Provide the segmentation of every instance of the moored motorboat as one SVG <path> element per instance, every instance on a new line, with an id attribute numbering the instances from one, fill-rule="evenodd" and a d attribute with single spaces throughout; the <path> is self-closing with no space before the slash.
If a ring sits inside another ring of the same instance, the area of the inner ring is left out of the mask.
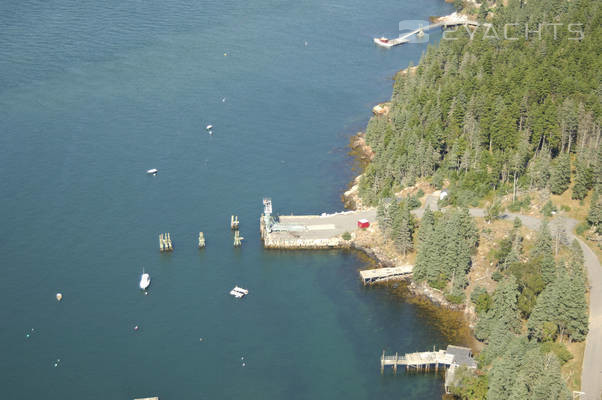
<path id="1" fill-rule="evenodd" d="M 235 286 L 233 290 L 241 293 L 245 295 L 246 295 L 250 292 L 249 291 L 240 287 L 236 286 Z"/>
<path id="2" fill-rule="evenodd" d="M 142 273 L 139 285 L 141 290 L 146 290 L 150 284 L 151 279 L 149 274 L 144 272 L 144 268 Z"/>
<path id="3" fill-rule="evenodd" d="M 379 37 L 381 38 L 375 38 L 373 39 L 374 43 L 382 47 L 388 48 L 392 47 L 392 46 L 388 38 L 384 37 Z"/>
<path id="4" fill-rule="evenodd" d="M 245 295 L 244 294 L 233 289 L 233 290 L 230 291 L 230 294 L 235 297 L 237 298 L 241 298 Z"/>
<path id="5" fill-rule="evenodd" d="M 145 172 L 148 174 L 156 175 L 158 173 L 158 169 L 152 168 L 154 169 L 150 169 Z"/>

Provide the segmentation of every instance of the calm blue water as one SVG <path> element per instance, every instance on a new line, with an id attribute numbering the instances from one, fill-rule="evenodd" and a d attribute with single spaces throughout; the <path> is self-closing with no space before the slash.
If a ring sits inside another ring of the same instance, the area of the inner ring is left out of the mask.
<path id="1" fill-rule="evenodd" d="M 352 176 L 346 145 L 349 137 L 366 124 L 372 105 L 391 96 L 391 75 L 419 57 L 425 45 L 411 45 L 385 52 L 370 42 L 374 36 L 395 34 L 400 19 L 423 19 L 452 11 L 442 0 L 365 2 L 356 0 L 310 1 L 226 1 L 6 0 L 0 3 L 0 258 L 0 399 L 122 399 L 158 395 L 163 400 L 244 397 L 248 399 L 366 398 L 380 395 L 409 399 L 439 398 L 443 381 L 433 376 L 380 376 L 378 362 L 381 350 L 412 351 L 448 343 L 419 308 L 396 299 L 387 289 L 366 290 L 359 284 L 356 271 L 364 264 L 355 254 L 342 252 L 263 252 L 257 229 L 263 195 L 272 196 L 276 213 L 314 213 L 341 209 L 340 196 Z M 238 213 L 245 247 L 233 250 L 228 218 Z M 158 253 L 157 233 L 170 231 L 177 250 L 168 256 Z M 153 278 L 149 296 L 143 296 L 136 286 L 143 265 Z M 249 297 L 236 302 L 227 293 L 236 283 L 251 290 Z M 198 232 L 205 231 L 208 249 L 199 252 L 195 243 Z M 149 167 L 161 169 L 157 178 L 144 174 Z M 208 123 L 215 126 L 212 138 L 203 129 Z M 61 304 L 53 298 L 58 291 L 65 295 Z"/>

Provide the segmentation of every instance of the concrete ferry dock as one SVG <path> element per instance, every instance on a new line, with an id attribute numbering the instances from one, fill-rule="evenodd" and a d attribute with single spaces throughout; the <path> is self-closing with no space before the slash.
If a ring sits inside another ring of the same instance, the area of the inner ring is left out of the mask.
<path id="1" fill-rule="evenodd" d="M 374 221 L 376 217 L 376 210 L 356 211 L 348 211 L 330 214 L 295 216 L 296 215 L 272 217 L 272 206 L 271 199 L 264 199 L 264 212 L 260 220 L 261 237 L 265 248 L 272 249 L 321 249 L 349 247 L 350 243 L 342 237 L 345 232 L 351 233 L 358 229 L 358 221 L 365 219 L 369 221 Z"/>

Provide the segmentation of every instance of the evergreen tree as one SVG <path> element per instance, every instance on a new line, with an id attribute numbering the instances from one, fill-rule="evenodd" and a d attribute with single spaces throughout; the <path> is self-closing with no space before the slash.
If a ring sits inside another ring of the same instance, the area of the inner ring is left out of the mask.
<path id="1" fill-rule="evenodd" d="M 531 253 L 531 257 L 536 257 L 543 256 L 547 254 L 552 254 L 553 250 L 553 242 L 552 237 L 549 230 L 548 221 L 544 220 L 539 229 L 536 237 L 534 247 Z"/>
<path id="2" fill-rule="evenodd" d="M 430 206 L 427 206 L 421 219 L 419 228 L 418 233 L 418 239 L 419 243 L 426 241 L 428 236 L 431 234 L 434 228 L 435 220 L 434 213 L 431 211 Z"/>
<path id="3" fill-rule="evenodd" d="M 396 248 L 406 256 L 407 252 L 413 249 L 413 236 L 414 226 L 413 219 L 407 201 L 404 201 L 397 204 L 393 217 L 392 235 Z"/>
<path id="4" fill-rule="evenodd" d="M 573 189 L 572 198 L 581 200 L 585 198 L 588 192 L 592 188 L 593 182 L 593 172 L 591 167 L 587 165 L 583 160 L 577 163 L 575 179 L 575 183 Z"/>
<path id="5" fill-rule="evenodd" d="M 416 262 L 413 272 L 413 276 L 416 281 L 425 281 L 429 275 L 435 256 L 433 253 L 435 242 L 434 234 L 435 218 L 433 213 L 428 206 L 421 220 L 418 232 L 418 245 Z"/>
<path id="6" fill-rule="evenodd" d="M 599 195 L 599 191 L 595 190 L 592 196 L 590 204 L 590 209 L 587 216 L 587 221 L 591 226 L 595 227 L 599 234 L 602 228 L 601 222 L 602 224 L 602 199 Z"/>
<path id="7" fill-rule="evenodd" d="M 533 386 L 533 391 L 532 398 L 536 400 L 571 400 L 571 394 L 563 380 L 560 370 L 560 366 L 556 357 L 549 353 L 540 364 L 544 368 L 542 373 L 535 382 Z"/>
<path id="8" fill-rule="evenodd" d="M 561 194 L 568 189 L 570 183 L 571 169 L 570 162 L 570 158 L 568 153 L 564 153 L 556 159 L 556 163 L 552 169 L 549 183 L 550 185 L 550 189 L 553 194 Z"/>
<path id="9" fill-rule="evenodd" d="M 467 209 L 452 209 L 435 220 L 429 209 L 425 214 L 418 234 L 419 240 L 418 252 L 413 276 L 418 280 L 427 280 L 431 286 L 441 289 L 445 287 L 448 282 L 452 283 L 452 290 L 457 296 L 467 283 L 466 275 L 471 265 L 471 253 L 478 240 L 478 232 L 472 218 Z M 435 224 L 430 226 L 433 219 Z"/>
<path id="10" fill-rule="evenodd" d="M 524 337 L 516 338 L 507 343 L 500 356 L 492 365 L 489 382 L 489 388 L 487 396 L 487 400 L 507 400 L 513 392 L 517 376 L 521 366 L 523 364 L 525 355 L 530 345 Z"/>
<path id="11" fill-rule="evenodd" d="M 568 285 L 566 294 L 567 314 L 567 332 L 571 339 L 575 341 L 580 341 L 585 340 L 588 332 L 588 309 L 586 297 L 586 277 L 584 269 L 584 258 L 582 250 L 578 242 L 574 240 L 571 245 L 571 249 L 569 265 L 570 267 L 570 281 Z"/>
<path id="12" fill-rule="evenodd" d="M 554 253 L 548 253 L 543 255 L 536 258 L 540 265 L 540 268 L 544 282 L 547 284 L 549 284 L 554 281 L 556 274 L 556 263 L 554 259 Z"/>
<path id="13" fill-rule="evenodd" d="M 518 313 L 517 301 L 519 293 L 515 277 L 511 275 L 499 284 L 493 295 L 492 306 L 485 316 L 479 319 L 475 328 L 475 334 L 480 340 L 485 340 L 500 335 L 492 335 L 493 330 L 497 328 L 501 331 L 512 332 L 518 332 L 520 328 L 520 321 Z"/>
<path id="14" fill-rule="evenodd" d="M 381 231 L 383 235 L 386 240 L 391 238 L 394 220 L 393 215 L 396 208 L 396 204 L 389 199 L 384 199 L 386 200 L 381 200 L 377 209 L 377 221 L 379 225 Z"/>
<path id="15" fill-rule="evenodd" d="M 556 285 L 548 285 L 537 298 L 536 304 L 530 315 L 527 325 L 528 332 L 530 337 L 540 340 L 554 340 L 557 332 L 557 324 L 553 324 L 553 330 L 545 329 L 544 324 L 547 322 L 552 322 L 556 317 L 556 308 L 560 294 Z"/>
<path id="16" fill-rule="evenodd" d="M 553 239 L 549 230 L 547 221 L 544 220 L 537 234 L 534 247 L 531 252 L 531 257 L 539 264 L 545 283 L 548 284 L 552 282 L 555 278 L 556 272 L 556 266 L 554 258 L 553 245 Z"/>

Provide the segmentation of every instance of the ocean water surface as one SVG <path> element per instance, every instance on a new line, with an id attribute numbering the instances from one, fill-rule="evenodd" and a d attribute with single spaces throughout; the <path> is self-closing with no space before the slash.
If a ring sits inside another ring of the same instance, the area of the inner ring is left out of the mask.
<path id="1" fill-rule="evenodd" d="M 364 289 L 356 275 L 366 262 L 355 253 L 339 251 L 280 252 L 262 250 L 258 223 L 263 195 L 272 197 L 275 213 L 317 213 L 341 210 L 340 196 L 353 176 L 347 145 L 349 137 L 365 126 L 373 105 L 390 97 L 393 73 L 418 59 L 426 44 L 383 50 L 372 45 L 373 36 L 396 35 L 399 21 L 449 13 L 452 7 L 440 0 L 366 2 L 354 0 L 316 1 L 132 1 L 6 0 L 0 3 L 0 266 L 0 399 L 127 399 L 157 395 L 163 400 L 236 398 L 255 399 L 364 399 L 378 396 L 420 400 L 440 397 L 443 380 L 432 375 L 379 375 L 379 357 L 382 350 L 405 352 L 446 345 L 449 340 L 418 306 L 401 301 L 387 289 Z M 233 250 L 229 215 L 239 214 L 244 246 Z M 170 232 L 176 250 L 171 254 L 158 253 L 158 233 Z M 143 267 L 153 277 L 148 296 L 142 295 L 137 284 Z M 227 292 L 236 284 L 252 292 L 243 300 L 234 300 Z M 198 231 L 206 232 L 207 249 L 196 249 Z M 155 178 L 144 173 L 149 167 L 161 170 Z M 64 293 L 62 303 L 55 300 L 56 292 Z M 214 124 L 212 137 L 204 128 Z M 431 44 L 441 35 L 433 32 Z"/>

